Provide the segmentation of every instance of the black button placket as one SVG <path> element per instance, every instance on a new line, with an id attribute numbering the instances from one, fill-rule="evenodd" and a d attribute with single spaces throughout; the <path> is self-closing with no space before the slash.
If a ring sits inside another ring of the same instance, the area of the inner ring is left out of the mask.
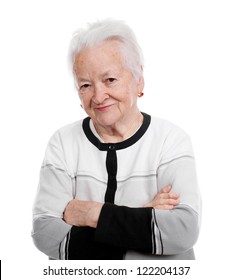
<path id="1" fill-rule="evenodd" d="M 108 148 L 106 159 L 106 167 L 108 175 L 107 189 L 105 195 L 105 202 L 107 202 L 114 203 L 115 195 L 117 187 L 117 182 L 116 178 L 117 172 L 117 157 L 115 145 L 111 144 L 113 145 L 109 145 Z"/>
<path id="2" fill-rule="evenodd" d="M 91 143 L 101 151 L 107 151 L 106 160 L 106 167 L 108 175 L 107 189 L 105 195 L 105 202 L 114 203 L 115 195 L 117 187 L 117 155 L 116 151 L 127 148 L 136 143 L 145 133 L 148 128 L 152 118 L 148 115 L 142 112 L 144 118 L 143 123 L 135 134 L 129 138 L 121 142 L 113 144 L 107 143 L 102 143 L 93 133 L 90 128 L 90 118 L 88 117 L 84 119 L 82 124 L 83 130 L 86 136 Z"/>

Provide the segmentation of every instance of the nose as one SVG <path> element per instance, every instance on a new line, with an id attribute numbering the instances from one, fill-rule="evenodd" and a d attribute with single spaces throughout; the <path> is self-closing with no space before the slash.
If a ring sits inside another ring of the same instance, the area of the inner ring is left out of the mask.
<path id="1" fill-rule="evenodd" d="M 94 86 L 94 90 L 92 100 L 94 103 L 98 105 L 98 104 L 102 104 L 105 100 L 109 98 L 109 94 L 108 94 L 106 89 L 104 85 L 102 84 L 95 84 Z"/>

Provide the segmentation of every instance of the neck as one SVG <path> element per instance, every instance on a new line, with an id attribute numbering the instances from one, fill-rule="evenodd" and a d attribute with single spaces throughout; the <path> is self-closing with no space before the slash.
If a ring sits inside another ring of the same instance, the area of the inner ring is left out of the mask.
<path id="1" fill-rule="evenodd" d="M 133 135 L 139 128 L 142 125 L 143 121 L 143 115 L 138 111 L 137 113 L 130 117 L 125 119 L 125 118 L 119 122 L 111 126 L 102 126 L 96 123 L 93 123 L 95 128 L 97 132 L 101 138 L 105 143 L 114 143 L 121 142 L 127 139 Z"/>

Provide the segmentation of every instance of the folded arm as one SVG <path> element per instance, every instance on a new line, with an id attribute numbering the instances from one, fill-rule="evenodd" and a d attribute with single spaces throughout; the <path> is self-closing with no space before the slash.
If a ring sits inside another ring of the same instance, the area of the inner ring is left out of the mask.
<path id="1" fill-rule="evenodd" d="M 95 202 L 72 200 L 67 206 L 64 214 L 64 218 L 66 222 L 74 226 L 87 226 L 96 228 L 94 239 L 98 242 L 135 250 L 142 250 L 149 253 L 163 255 L 178 254 L 191 248 L 195 243 L 198 236 L 200 224 L 200 198 L 197 186 L 194 158 L 183 157 L 160 167 L 158 171 L 158 186 L 166 185 L 154 198 L 151 202 L 139 208 L 132 208 L 124 206 L 119 206 L 108 203 L 103 204 Z M 173 186 L 168 185 L 169 181 Z"/>

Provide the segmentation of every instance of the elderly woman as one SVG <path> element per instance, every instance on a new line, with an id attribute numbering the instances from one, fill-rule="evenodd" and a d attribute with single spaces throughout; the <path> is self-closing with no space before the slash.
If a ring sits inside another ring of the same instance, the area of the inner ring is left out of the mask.
<path id="1" fill-rule="evenodd" d="M 143 95 L 144 82 L 142 53 L 131 29 L 121 21 L 108 20 L 91 24 L 86 30 L 76 32 L 71 42 L 70 53 L 72 68 L 82 107 L 88 115 L 85 119 L 66 126 L 57 131 L 49 142 L 41 169 L 39 186 L 35 201 L 33 212 L 34 216 L 32 237 L 38 249 L 53 259 L 194 259 L 193 247 L 198 237 L 200 222 L 200 199 L 196 176 L 194 157 L 190 140 L 186 133 L 170 122 L 152 117 L 138 109 L 137 99 Z"/>

